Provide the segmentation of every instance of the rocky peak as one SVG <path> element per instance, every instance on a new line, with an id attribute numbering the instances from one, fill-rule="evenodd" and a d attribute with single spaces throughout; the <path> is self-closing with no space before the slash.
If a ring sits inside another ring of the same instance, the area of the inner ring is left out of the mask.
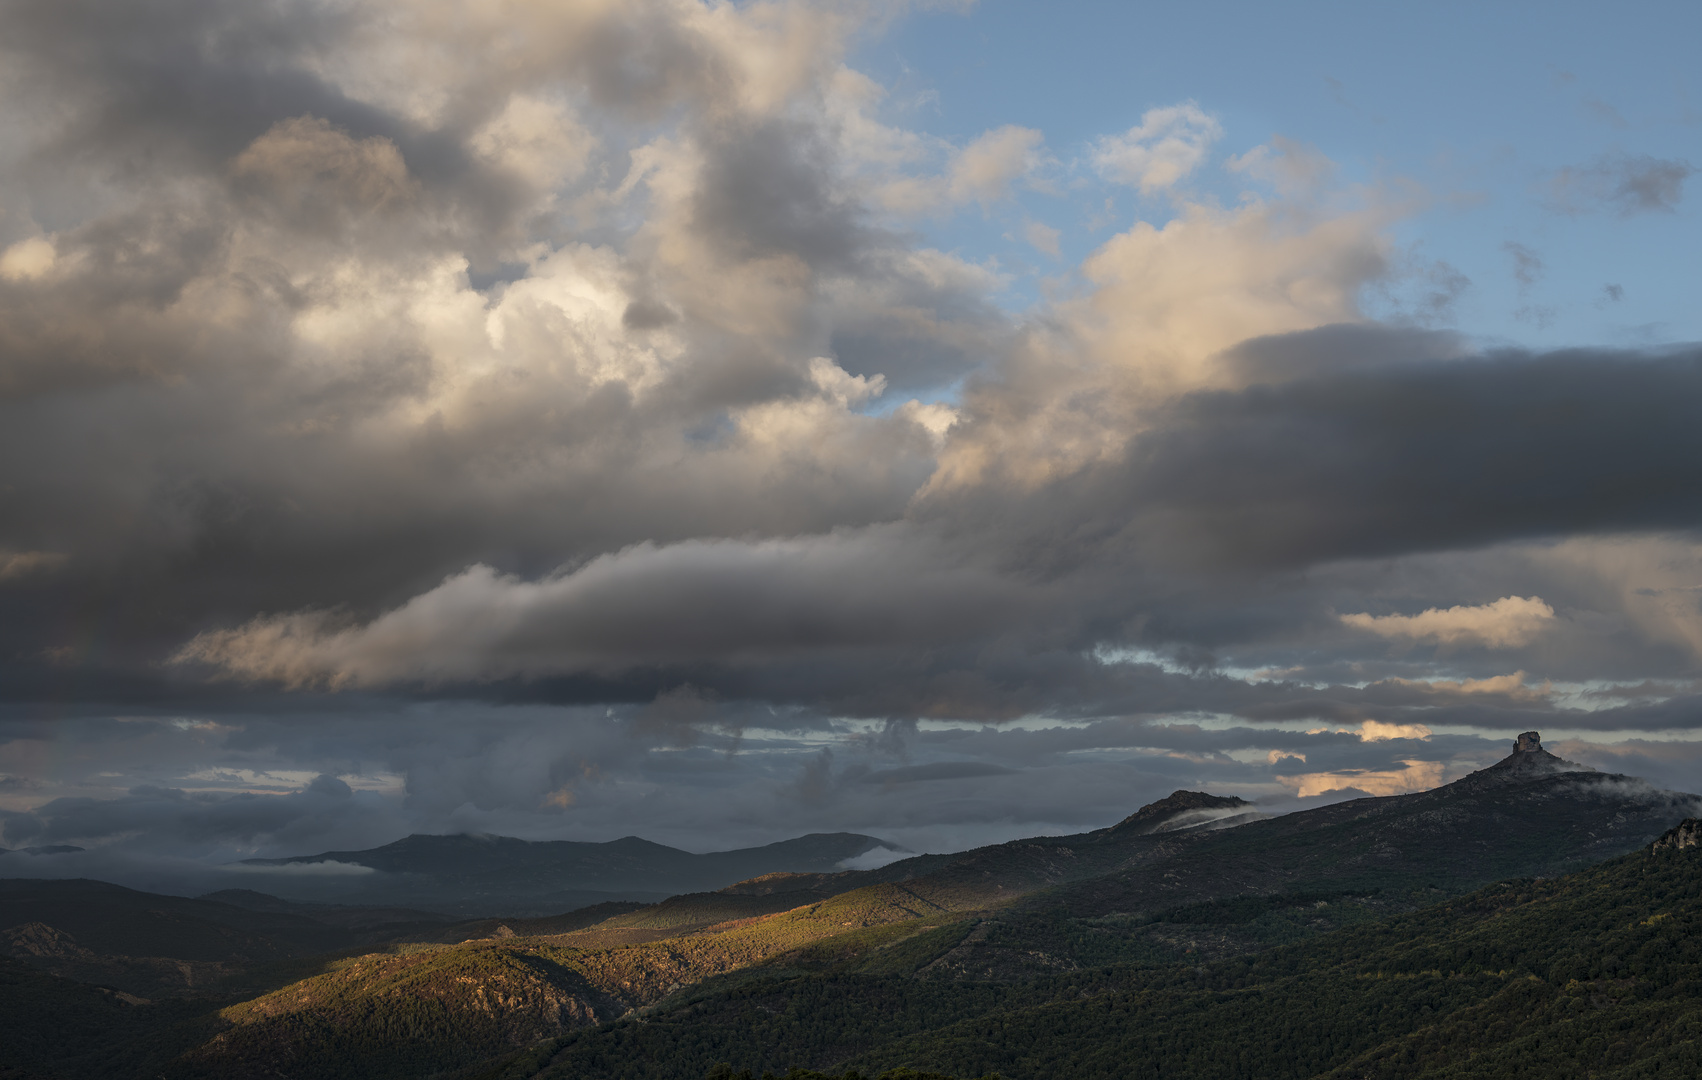
<path id="1" fill-rule="evenodd" d="M 1140 835 L 1213 825 L 1232 819 L 1262 817 L 1247 800 L 1232 796 L 1218 796 L 1203 792 L 1178 790 L 1165 798 L 1146 805 L 1113 827 L 1111 831 L 1124 834 Z"/>
<path id="2" fill-rule="evenodd" d="M 1545 750 L 1542 746 L 1539 732 L 1531 731 L 1520 734 L 1516 739 L 1513 750 L 1508 756 L 1482 772 L 1489 773 L 1512 773 L 1522 775 L 1537 775 L 1559 772 L 1596 772 L 1593 768 L 1565 760 Z"/>
<path id="3" fill-rule="evenodd" d="M 1531 731 L 1522 733 L 1515 740 L 1511 753 L 1493 765 L 1470 774 L 1446 787 L 1462 791 L 1490 790 L 1509 784 L 1521 784 L 1567 773 L 1602 775 L 1594 768 L 1560 758 L 1542 747 L 1540 733 Z"/>
<path id="4" fill-rule="evenodd" d="M 1687 818 L 1664 834 L 1651 844 L 1651 851 L 1656 852 L 1670 848 L 1676 850 L 1702 846 L 1702 820 L 1695 818 Z"/>

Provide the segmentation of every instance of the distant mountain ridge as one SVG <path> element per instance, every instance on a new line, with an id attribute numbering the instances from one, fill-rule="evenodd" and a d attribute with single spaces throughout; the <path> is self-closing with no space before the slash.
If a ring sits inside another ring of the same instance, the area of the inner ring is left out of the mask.
<path id="1" fill-rule="evenodd" d="M 880 850 L 907 855 L 906 849 L 875 837 L 845 832 L 811 834 L 759 847 L 698 854 L 630 836 L 607 842 L 531 841 L 502 836 L 415 834 L 373 849 L 242 860 L 237 866 L 268 874 L 265 892 L 346 903 L 403 905 L 469 915 L 545 915 L 602 902 L 663 899 L 673 895 L 717 890 L 744 880 L 778 872 L 820 873 L 838 871 L 846 861 Z M 375 871 L 332 878 L 288 874 L 291 868 L 333 863 Z"/>
<path id="2" fill-rule="evenodd" d="M 0 1035 L 64 1029 L 97 1012 L 115 1035 L 85 1034 L 31 1060 L 70 1063 L 83 1043 L 141 1055 L 128 1073 L 96 1064 L 63 1074 L 90 1080 L 267 1080 L 285 1074 L 307 1080 L 405 1080 L 428 1075 L 551 1080 L 643 1075 L 651 1080 L 700 1080 L 726 1062 L 756 1070 L 909 1064 L 972 1075 L 997 1067 L 1014 1077 L 1146 1075 L 1169 1056 L 1162 1075 L 1396 1079 L 1426 1075 L 1398 1069 L 1330 1071 L 1362 1053 L 1406 1055 L 1390 1038 L 1425 1037 L 1427 1012 L 1451 1002 L 1496 1010 L 1484 1023 L 1456 1010 L 1452 1022 L 1497 1041 L 1536 1004 L 1546 1039 L 1611 1050 L 1620 1022 L 1644 1023 L 1648 1045 L 1661 1044 L 1669 1012 L 1702 1045 L 1699 881 L 1702 798 L 1579 766 L 1548 753 L 1530 731 L 1501 762 L 1432 791 L 1352 800 L 1271 818 L 1236 797 L 1180 790 L 1101 830 L 900 859 L 874 869 L 777 872 L 647 905 L 615 901 L 562 914 L 435 921 L 419 912 L 303 904 L 237 888 L 187 902 L 86 882 L 29 882 L 1 888 L 0 923 L 12 956 L 0 956 Z M 255 872 L 285 874 L 312 860 L 383 862 L 351 880 L 437 888 L 509 888 L 551 853 L 654 866 L 709 859 L 635 839 L 561 848 L 476 837 L 416 837 L 379 849 L 270 860 Z M 833 857 L 859 845 L 845 835 L 792 842 L 790 856 Z M 87 982 L 160 999 L 142 1009 Z M 312 957 L 303 952 L 362 939 L 374 944 Z M 1250 1067 L 1256 1056 L 1268 1064 L 1312 1059 L 1311 1069 Z M 1023 1058 L 1028 1046 L 1046 1046 L 1046 1060 Z M 84 981 L 56 984 L 43 971 Z"/>

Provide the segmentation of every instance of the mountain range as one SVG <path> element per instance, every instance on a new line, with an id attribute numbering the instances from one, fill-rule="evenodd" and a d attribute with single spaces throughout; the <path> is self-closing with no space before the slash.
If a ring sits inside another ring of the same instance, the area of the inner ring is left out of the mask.
<path id="1" fill-rule="evenodd" d="M 487 835 L 413 835 L 373 849 L 242 860 L 235 868 L 267 883 L 267 891 L 292 898 L 348 904 L 404 905 L 464 915 L 541 915 L 612 901 L 657 901 L 673 895 L 717 889 L 746 879 L 780 871 L 830 872 L 855 859 L 891 860 L 908 852 L 894 844 L 858 833 L 810 834 L 761 847 L 697 854 L 630 836 L 607 842 L 533 841 Z"/>
<path id="2" fill-rule="evenodd" d="M 1560 761 L 1530 732 L 1502 763 L 1430 792 L 1356 800 L 1273 818 L 1236 798 L 1180 791 L 1103 830 L 902 859 L 871 870 L 793 869 L 647 904 L 617 901 L 563 914 L 454 921 L 416 911 L 305 904 L 242 890 L 174 903 L 93 883 L 71 883 L 0 905 L 14 959 L 0 967 L 0 1013 L 29 1025 L 10 1064 L 70 1077 L 226 1077 L 729 1078 L 790 1067 L 865 1075 L 900 1067 L 968 1077 L 995 1070 L 1014 1080 L 1055 1076 L 1358 1077 L 1509 1075 L 1511 1046 L 1588 1061 L 1577 1076 L 1686 1075 L 1702 1034 L 1702 892 L 1701 799 Z M 159 976 L 165 963 L 226 965 L 194 983 Z M 404 875 L 426 845 L 402 841 L 385 873 Z M 491 863 L 527 849 L 492 843 Z"/>

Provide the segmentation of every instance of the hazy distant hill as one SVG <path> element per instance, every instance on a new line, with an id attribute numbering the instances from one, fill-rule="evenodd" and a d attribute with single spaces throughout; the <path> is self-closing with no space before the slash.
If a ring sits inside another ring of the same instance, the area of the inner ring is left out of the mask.
<path id="1" fill-rule="evenodd" d="M 545 915 L 608 901 L 661 899 L 677 894 L 715 890 L 742 880 L 781 871 L 820 872 L 837 870 L 845 861 L 879 850 L 901 853 L 903 849 L 873 837 L 850 833 L 812 834 L 756 848 L 696 854 L 631 836 L 608 842 L 529 841 L 497 836 L 415 834 L 382 847 L 358 851 L 331 851 L 285 858 L 243 860 L 264 883 L 263 891 L 293 897 L 363 904 L 400 904 L 467 915 Z M 372 872 L 313 873 L 314 865 L 332 868 L 366 868 Z"/>

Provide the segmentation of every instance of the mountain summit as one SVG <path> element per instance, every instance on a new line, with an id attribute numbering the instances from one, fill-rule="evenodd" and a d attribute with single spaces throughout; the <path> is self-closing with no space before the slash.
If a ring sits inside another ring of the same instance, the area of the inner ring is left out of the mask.
<path id="1" fill-rule="evenodd" d="M 1514 772 L 1524 775 L 1558 772 L 1577 772 L 1594 773 L 1598 771 L 1590 767 L 1563 759 L 1542 748 L 1539 732 L 1529 731 L 1520 734 L 1515 741 L 1514 750 L 1505 758 L 1481 772 L 1492 773 L 1499 771 Z"/>
<path id="2" fill-rule="evenodd" d="M 1485 791 L 1491 788 L 1518 785 L 1570 775 L 1582 783 L 1593 785 L 1612 778 L 1589 766 L 1563 759 L 1543 748 L 1539 731 L 1526 731 L 1517 737 L 1512 751 L 1503 759 L 1438 790 Z M 1617 778 L 1648 788 L 1647 782 L 1628 777 Z"/>

